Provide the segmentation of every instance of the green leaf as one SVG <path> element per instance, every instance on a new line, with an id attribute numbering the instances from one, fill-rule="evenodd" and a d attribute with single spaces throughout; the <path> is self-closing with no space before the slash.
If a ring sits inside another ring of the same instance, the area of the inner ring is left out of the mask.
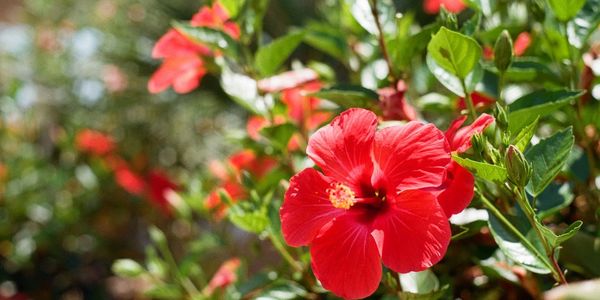
<path id="1" fill-rule="evenodd" d="M 245 0 L 219 0 L 219 3 L 223 5 L 223 6 L 227 11 L 229 15 L 231 18 L 235 18 L 238 14 L 241 8 L 243 7 Z"/>
<path id="2" fill-rule="evenodd" d="M 563 90 L 551 91 L 541 90 L 525 95 L 509 105 L 509 113 L 508 117 L 509 121 L 509 129 L 512 134 L 517 134 L 521 129 L 535 121 L 536 118 L 546 115 L 569 103 L 571 100 L 580 96 L 585 92 L 581 91 L 571 91 Z"/>
<path id="3" fill-rule="evenodd" d="M 549 4 L 557 18 L 558 19 L 563 22 L 569 21 L 571 19 L 578 13 L 583 6 L 587 0 L 548 0 Z"/>
<path id="4" fill-rule="evenodd" d="M 266 127 L 261 130 L 261 135 L 268 138 L 272 142 L 274 146 L 281 150 L 286 149 L 289 141 L 297 129 L 293 124 L 289 123 L 285 123 L 283 124 L 277 125 L 269 127 Z"/>
<path id="5" fill-rule="evenodd" d="M 357 86 L 338 85 L 327 89 L 323 89 L 310 95 L 312 96 L 328 100 L 333 102 L 344 108 L 358 107 L 367 108 L 371 108 L 376 105 L 379 97 L 377 93 L 369 89 L 363 87 Z"/>
<path id="6" fill-rule="evenodd" d="M 399 299 L 404 300 L 436 300 L 444 298 L 448 292 L 449 290 L 449 285 L 444 285 L 443 287 L 437 290 L 429 292 L 430 293 L 413 293 L 405 291 L 399 292 Z M 393 299 L 398 299 L 396 298 L 390 298 Z"/>
<path id="7" fill-rule="evenodd" d="M 458 96 L 465 97 L 466 93 L 470 93 L 474 90 L 476 86 L 481 80 L 483 76 L 483 70 L 479 64 L 476 65 L 472 72 L 469 73 L 465 79 L 465 81 L 467 92 L 463 91 L 461 80 L 457 77 L 439 66 L 430 54 L 427 54 L 426 58 L 426 62 L 429 69 L 432 73 L 438 80 L 443 85 L 452 92 Z"/>
<path id="8" fill-rule="evenodd" d="M 232 71 L 229 67 L 223 64 L 221 76 L 221 86 L 226 93 L 237 103 L 246 109 L 256 114 L 265 114 L 268 108 L 265 106 L 266 100 L 259 95 L 256 81 L 250 77 L 244 74 Z"/>
<path id="9" fill-rule="evenodd" d="M 565 242 L 562 246 L 560 254 L 560 260 L 568 269 L 587 276 L 590 277 L 596 277 L 600 276 L 600 238 L 592 236 L 583 232 L 579 232 L 570 239 Z"/>
<path id="10" fill-rule="evenodd" d="M 265 288 L 262 293 L 255 298 L 257 300 L 281 300 L 305 298 L 308 294 L 306 290 L 300 285 L 293 281 L 286 280 L 276 281 L 273 285 L 271 285 Z"/>
<path id="11" fill-rule="evenodd" d="M 471 72 L 481 57 L 481 46 L 473 39 L 457 32 L 451 31 L 443 26 L 432 38 L 428 46 L 428 53 L 435 59 L 436 63 L 447 71 L 463 79 Z"/>
<path id="12" fill-rule="evenodd" d="M 439 29 L 439 25 L 435 24 L 430 25 L 425 27 L 419 32 L 411 36 L 395 36 L 392 38 L 385 41 L 393 63 L 393 67 L 397 69 L 406 71 L 410 70 L 412 61 L 415 57 L 419 57 L 428 44 L 433 33 Z M 404 16 L 401 20 L 404 20 L 408 16 Z"/>
<path id="13" fill-rule="evenodd" d="M 418 272 L 412 272 L 401 274 L 399 274 L 400 283 L 403 291 L 419 294 L 426 294 L 439 289 L 440 285 L 439 281 L 437 277 L 430 269 L 426 269 L 426 270 Z"/>
<path id="14" fill-rule="evenodd" d="M 362 27 L 372 35 L 379 35 L 379 31 L 375 19 L 371 10 L 371 4 L 369 0 L 346 0 L 346 2 L 350 7 L 351 14 Z M 394 29 L 394 21 L 393 23 L 395 13 L 394 6 L 392 2 L 388 0 L 377 1 L 377 13 L 379 17 L 379 21 L 384 32 L 389 32 Z"/>
<path id="15" fill-rule="evenodd" d="M 305 32 L 299 31 L 297 32 L 293 32 L 281 37 L 262 47 L 258 51 L 255 58 L 254 64 L 262 76 L 273 75 L 298 46 L 301 43 Z"/>
<path id="16" fill-rule="evenodd" d="M 458 164 L 467 169 L 475 175 L 480 178 L 499 183 L 504 183 L 507 179 L 507 172 L 505 168 L 498 166 L 482 162 L 479 162 L 453 155 L 452 157 Z"/>
<path id="17" fill-rule="evenodd" d="M 160 285 L 157 285 L 151 288 L 151 289 L 144 293 L 144 295 L 150 298 L 161 299 L 182 299 L 183 295 L 177 286 L 172 284 L 164 284 Z"/>
<path id="18" fill-rule="evenodd" d="M 574 137 L 572 131 L 572 126 L 566 129 L 557 133 L 552 136 L 541 141 L 527 150 L 525 156 L 532 166 L 533 170 L 532 176 L 530 181 L 526 188 L 529 193 L 535 197 L 541 194 L 544 190 L 552 181 L 560 171 L 567 159 L 570 151 L 574 143 Z"/>
<path id="19" fill-rule="evenodd" d="M 193 41 L 206 45 L 214 49 L 218 49 L 235 58 L 239 56 L 240 50 L 240 45 L 229 35 L 221 31 L 212 28 L 192 26 L 186 23 L 180 22 L 174 22 L 172 26 L 181 33 Z"/>
<path id="20" fill-rule="evenodd" d="M 540 82 L 545 81 L 562 85 L 562 79 L 548 67 L 547 63 L 545 63 L 536 58 L 530 57 L 515 57 L 512 64 L 505 74 L 507 80 L 514 82 Z M 492 71 L 497 73 L 499 71 L 494 67 Z"/>
<path id="21" fill-rule="evenodd" d="M 112 268 L 112 272 L 119 276 L 124 277 L 135 277 L 145 272 L 144 268 L 140 264 L 135 261 L 131 259 L 118 259 L 113 263 Z"/>
<path id="22" fill-rule="evenodd" d="M 239 228 L 249 232 L 256 233 L 261 233 L 266 229 L 269 224 L 269 220 L 267 214 L 266 209 L 258 209 L 253 211 L 249 211 L 242 209 L 239 205 L 235 205 L 230 207 L 229 214 L 229 218 L 231 222 L 235 224 Z"/>
<path id="23" fill-rule="evenodd" d="M 339 29 L 328 25 L 314 22 L 310 22 L 306 28 L 306 33 L 303 41 L 312 47 L 325 53 L 337 59 L 346 65 L 350 51 L 344 35 Z"/>
<path id="24" fill-rule="evenodd" d="M 590 35 L 597 29 L 600 24 L 600 0 L 588 0 L 584 6 L 577 15 L 573 21 L 568 26 L 572 26 L 573 30 L 568 30 L 569 41 L 571 44 L 579 49 L 583 48 L 589 40 Z"/>
<path id="25" fill-rule="evenodd" d="M 159 228 L 155 226 L 151 226 L 149 229 L 149 234 L 151 238 L 151 239 L 156 245 L 160 245 L 163 246 L 167 244 L 167 242 L 166 238 L 164 234 Z"/>
<path id="26" fill-rule="evenodd" d="M 538 217 L 542 219 L 555 213 L 561 209 L 571 204 L 574 198 L 574 196 L 571 190 L 572 188 L 569 183 L 559 184 L 552 182 L 536 199 L 535 204 Z"/>
<path id="27" fill-rule="evenodd" d="M 508 257 L 515 262 L 532 272 L 540 274 L 547 274 L 551 272 L 547 264 L 543 261 L 521 242 L 519 238 L 503 224 L 495 215 L 490 213 L 489 215 L 488 224 L 491 233 L 499 247 L 504 253 Z M 519 231 L 523 236 L 527 236 L 527 226 L 519 222 L 519 220 L 515 218 L 510 218 L 514 220 L 509 220 Z M 537 238 L 531 235 L 532 239 Z"/>
<path id="28" fill-rule="evenodd" d="M 562 233 L 557 235 L 551 230 L 539 222 L 536 222 L 536 225 L 540 230 L 552 248 L 556 248 L 566 241 L 573 237 L 579 230 L 584 222 L 577 220 L 566 228 Z"/>
<path id="29" fill-rule="evenodd" d="M 539 120 L 539 116 L 538 118 L 536 118 L 534 122 L 528 125 L 520 131 L 517 135 L 513 140 L 511 144 L 515 145 L 521 152 L 524 152 L 531 140 L 536 131 Z"/>

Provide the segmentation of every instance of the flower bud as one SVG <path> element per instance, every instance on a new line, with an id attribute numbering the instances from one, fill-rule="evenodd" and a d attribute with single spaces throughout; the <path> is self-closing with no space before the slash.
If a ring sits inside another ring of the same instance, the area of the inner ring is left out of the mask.
<path id="1" fill-rule="evenodd" d="M 453 13 L 449 11 L 444 7 L 442 6 L 440 9 L 440 18 L 443 25 L 444 26 L 451 30 L 458 30 L 458 22 L 456 14 Z"/>
<path id="2" fill-rule="evenodd" d="M 482 134 L 479 133 L 475 133 L 471 138 L 471 142 L 473 151 L 478 154 L 480 154 L 484 152 L 485 151 L 486 143 L 487 142 L 485 138 Z"/>
<path id="3" fill-rule="evenodd" d="M 513 51 L 513 43 L 510 35 L 507 30 L 503 30 L 502 32 L 496 41 L 494 49 L 494 62 L 497 69 L 501 72 L 505 72 L 509 67 L 512 62 L 514 54 Z"/>
<path id="4" fill-rule="evenodd" d="M 508 178 L 511 182 L 520 187 L 524 187 L 528 182 L 531 177 L 532 173 L 532 168 L 530 164 L 526 159 L 521 151 L 518 150 L 514 145 L 510 145 L 507 150 L 505 156 L 504 160 L 506 169 L 508 174 Z"/>
<path id="5" fill-rule="evenodd" d="M 495 119 L 497 124 L 499 128 L 503 130 L 507 128 L 508 128 L 508 118 L 506 110 L 500 105 L 496 102 L 496 108 L 494 114 Z"/>

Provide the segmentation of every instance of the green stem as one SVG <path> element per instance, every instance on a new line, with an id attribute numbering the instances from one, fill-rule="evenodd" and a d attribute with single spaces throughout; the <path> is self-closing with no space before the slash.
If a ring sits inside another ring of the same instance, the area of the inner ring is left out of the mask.
<path id="1" fill-rule="evenodd" d="M 533 253 L 546 267 L 554 272 L 554 269 L 550 262 L 548 262 L 548 258 L 544 254 L 540 253 L 536 247 L 508 220 L 504 216 L 494 205 L 491 201 L 484 196 L 478 191 L 478 194 L 480 199 L 484 205 L 497 219 L 501 221 L 504 226 L 515 236 L 519 239 L 521 243 Z"/>
<path id="2" fill-rule="evenodd" d="M 521 208 L 524 212 L 531 226 L 542 243 L 545 251 L 548 258 L 552 264 L 552 269 L 556 280 L 561 284 L 566 284 L 567 282 L 561 268 L 556 260 L 554 253 L 554 248 L 550 246 L 546 238 L 538 226 L 538 222 L 535 218 L 536 214 L 533 208 L 530 204 L 526 196 L 525 191 L 523 187 L 517 187 L 517 202 Z"/>
<path id="3" fill-rule="evenodd" d="M 389 55 L 385 41 L 384 33 L 379 19 L 379 15 L 377 9 L 377 0 L 370 0 L 371 11 L 378 31 L 378 42 L 383 56 L 385 61 L 388 66 L 389 71 L 389 75 L 394 83 L 395 85 L 398 81 L 398 77 L 395 74 L 392 62 Z"/>
<path id="4" fill-rule="evenodd" d="M 167 245 L 163 243 L 158 243 L 159 250 L 169 265 L 170 269 L 174 272 L 176 277 L 181 285 L 190 296 L 195 296 L 200 295 L 200 292 L 189 278 L 183 276 L 180 271 L 176 261 Z"/>
<path id="5" fill-rule="evenodd" d="M 476 120 L 477 116 L 474 105 L 472 100 L 471 95 L 468 91 L 466 87 L 465 79 L 461 78 L 461 81 L 462 89 L 465 95 L 465 101 L 469 112 L 472 119 L 472 121 Z"/>
<path id="6" fill-rule="evenodd" d="M 505 72 L 503 71 L 499 73 L 498 92 L 499 93 L 498 97 L 498 101 L 502 108 L 506 109 L 506 102 L 504 98 L 504 94 L 503 92 L 505 84 Z"/>
<path id="7" fill-rule="evenodd" d="M 301 273 L 303 272 L 303 268 L 292 256 L 286 248 L 272 231 L 269 231 L 269 238 L 276 249 L 287 262 L 291 265 L 294 270 Z"/>

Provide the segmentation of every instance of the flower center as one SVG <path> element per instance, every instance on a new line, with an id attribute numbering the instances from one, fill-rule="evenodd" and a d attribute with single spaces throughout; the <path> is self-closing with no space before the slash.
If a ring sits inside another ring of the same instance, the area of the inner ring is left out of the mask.
<path id="1" fill-rule="evenodd" d="M 355 204 L 354 197 L 355 199 L 355 193 L 347 186 L 339 182 L 331 184 L 331 188 L 327 189 L 327 193 L 329 194 L 329 199 L 334 207 L 339 208 L 348 209 Z"/>

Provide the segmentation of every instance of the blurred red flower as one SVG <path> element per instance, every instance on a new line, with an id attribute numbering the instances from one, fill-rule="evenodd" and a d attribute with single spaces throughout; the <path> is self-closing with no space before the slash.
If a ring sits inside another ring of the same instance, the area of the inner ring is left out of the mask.
<path id="1" fill-rule="evenodd" d="M 247 195 L 246 189 L 241 182 L 242 171 L 245 171 L 258 180 L 263 177 L 277 166 L 277 161 L 273 158 L 265 156 L 259 157 L 251 150 L 245 149 L 230 156 L 225 166 L 217 161 L 210 162 L 209 169 L 219 181 L 217 188 L 212 191 L 205 200 L 204 206 L 208 209 L 212 211 L 217 219 L 221 219 L 227 211 L 227 206 L 219 194 L 220 191 L 226 193 L 229 198 L 234 202 L 244 199 Z"/>
<path id="2" fill-rule="evenodd" d="M 216 272 L 203 291 L 206 296 L 212 295 L 215 290 L 224 288 L 233 283 L 237 281 L 237 275 L 236 273 L 240 265 L 240 258 L 231 258 L 223 263 Z"/>
<path id="3" fill-rule="evenodd" d="M 443 5 L 446 10 L 453 13 L 459 13 L 464 10 L 466 6 L 462 0 L 424 0 L 423 5 L 424 11 L 429 14 L 435 14 L 439 13 L 440 9 Z"/>
<path id="4" fill-rule="evenodd" d="M 154 58 L 164 58 L 163 64 L 152 76 L 148 84 L 148 90 L 152 93 L 158 93 L 164 91 L 171 85 L 177 93 L 187 93 L 195 89 L 199 85 L 202 78 L 207 72 L 201 57 L 211 55 L 211 50 L 206 46 L 192 41 L 176 30 L 171 28 L 164 36 L 159 39 L 154 48 L 152 54 Z M 212 7 L 202 7 L 199 12 L 195 14 L 190 22 L 192 26 L 204 27 L 208 27 L 222 30 L 234 38 L 238 39 L 241 31 L 236 23 L 229 21 L 229 16 L 223 7 L 216 1 Z"/>
<path id="5" fill-rule="evenodd" d="M 143 178 L 134 172 L 126 165 L 122 165 L 117 167 L 114 174 L 116 183 L 128 192 L 134 195 L 142 195 L 145 190 L 145 182 Z"/>
<path id="6" fill-rule="evenodd" d="M 101 156 L 106 155 L 114 151 L 116 147 L 115 143 L 112 137 L 108 135 L 95 130 L 87 129 L 83 129 L 76 134 L 75 140 L 76 148 L 82 152 Z"/>
<path id="7" fill-rule="evenodd" d="M 407 87 L 404 81 L 399 81 L 396 87 L 388 87 L 378 90 L 379 98 L 379 105 L 382 111 L 384 120 L 402 120 L 411 121 L 416 120 L 416 111 L 406 100 L 405 94 Z"/>
<path id="8" fill-rule="evenodd" d="M 448 165 L 446 177 L 438 195 L 438 200 L 444 211 L 447 217 L 460 212 L 466 208 L 472 200 L 474 193 L 474 177 L 470 172 L 452 160 Z M 483 132 L 488 126 L 494 122 L 494 118 L 487 114 L 482 114 L 471 124 L 461 128 L 467 117 L 465 116 L 460 117 L 452 122 L 445 134 L 452 152 L 462 153 L 468 150 L 471 146 L 471 139 L 473 135 Z"/>
<path id="9" fill-rule="evenodd" d="M 483 93 L 479 92 L 472 92 L 471 94 L 471 98 L 473 102 L 473 104 L 475 108 L 479 108 L 488 107 L 494 104 L 496 101 L 495 99 Z M 459 98 L 456 104 L 459 111 L 463 110 L 467 108 L 466 104 L 465 100 L 466 101 L 464 97 L 459 97 Z"/>
<path id="10" fill-rule="evenodd" d="M 172 204 L 169 202 L 168 193 L 173 192 L 179 190 L 179 188 L 162 170 L 155 169 L 150 172 L 147 177 L 148 193 L 148 198 L 161 209 L 161 211 L 168 214 L 171 212 L 171 208 Z"/>
<path id="11" fill-rule="evenodd" d="M 323 287 L 344 298 L 361 298 L 372 294 L 378 287 L 382 273 L 381 260 L 386 267 L 401 273 L 423 270 L 438 262 L 444 255 L 450 240 L 450 229 L 447 218 L 434 195 L 424 189 L 438 187 L 443 181 L 446 167 L 450 161 L 449 147 L 443 133 L 434 126 L 413 121 L 403 126 L 393 126 L 377 131 L 377 118 L 374 113 L 363 109 L 349 109 L 337 117 L 328 125 L 320 129 L 311 137 L 307 150 L 308 155 L 323 172 L 309 167 L 291 178 L 280 213 L 284 238 L 290 246 L 310 246 L 313 271 Z"/>

